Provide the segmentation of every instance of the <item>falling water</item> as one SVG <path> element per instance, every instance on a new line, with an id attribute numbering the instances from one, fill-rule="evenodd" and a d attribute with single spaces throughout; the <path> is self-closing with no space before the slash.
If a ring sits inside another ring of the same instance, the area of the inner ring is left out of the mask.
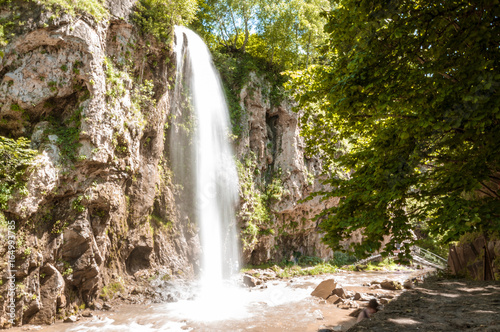
<path id="1" fill-rule="evenodd" d="M 229 278 L 238 268 L 238 259 L 239 255 L 235 222 L 235 208 L 238 198 L 238 179 L 232 149 L 229 141 L 230 127 L 228 111 L 219 76 L 214 66 L 208 49 L 200 37 L 185 27 L 176 26 L 175 31 L 176 41 L 177 71 L 176 94 L 177 104 L 175 108 L 171 140 L 171 155 L 174 174 L 181 175 L 184 179 L 192 177 L 190 181 L 183 180 L 191 186 L 194 211 L 194 215 L 200 228 L 200 239 L 202 248 L 200 281 L 203 289 L 217 289 L 222 286 L 223 280 Z"/>

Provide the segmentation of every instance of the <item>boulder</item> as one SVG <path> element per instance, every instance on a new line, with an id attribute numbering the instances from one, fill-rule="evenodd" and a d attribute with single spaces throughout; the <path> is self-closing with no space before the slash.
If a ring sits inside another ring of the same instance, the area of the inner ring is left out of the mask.
<path id="1" fill-rule="evenodd" d="M 86 309 L 82 312 L 81 316 L 82 314 L 82 317 L 93 317 L 93 313 L 90 310 Z"/>
<path id="2" fill-rule="evenodd" d="M 328 297 L 326 301 L 329 303 L 334 304 L 336 304 L 342 300 L 339 296 L 335 295 L 332 295 Z"/>
<path id="3" fill-rule="evenodd" d="M 262 284 L 262 281 L 252 276 L 248 275 L 245 274 L 243 277 L 243 282 L 246 286 L 250 287 L 254 287 Z"/>
<path id="4" fill-rule="evenodd" d="M 74 315 L 72 315 L 68 317 L 64 320 L 64 323 L 73 323 L 77 321 L 77 317 Z"/>
<path id="5" fill-rule="evenodd" d="M 339 288 L 335 288 L 332 292 L 333 295 L 337 295 L 339 297 L 343 299 L 347 298 L 347 295 L 344 289 L 340 287 Z"/>
<path id="6" fill-rule="evenodd" d="M 362 297 L 363 296 L 359 293 L 355 293 L 353 299 L 356 300 L 360 300 Z"/>
<path id="7" fill-rule="evenodd" d="M 311 294 L 313 296 L 321 298 L 326 300 L 329 296 L 333 294 L 333 292 L 336 288 L 337 284 L 334 279 L 329 279 L 320 283 Z"/>
<path id="8" fill-rule="evenodd" d="M 399 290 L 403 289 L 403 286 L 398 281 L 394 281 L 384 280 L 380 285 L 382 289 L 391 290 Z"/>

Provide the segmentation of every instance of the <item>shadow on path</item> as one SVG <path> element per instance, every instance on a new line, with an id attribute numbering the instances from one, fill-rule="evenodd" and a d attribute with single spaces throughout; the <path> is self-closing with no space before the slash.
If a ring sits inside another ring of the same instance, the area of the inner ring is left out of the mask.
<path id="1" fill-rule="evenodd" d="M 474 281 L 462 279 L 443 279 L 432 277 L 414 289 L 406 292 L 392 302 L 386 305 L 385 310 L 381 311 L 368 320 L 363 321 L 349 329 L 348 332 L 367 331 L 496 331 L 500 332 L 500 282 L 486 281 Z"/>

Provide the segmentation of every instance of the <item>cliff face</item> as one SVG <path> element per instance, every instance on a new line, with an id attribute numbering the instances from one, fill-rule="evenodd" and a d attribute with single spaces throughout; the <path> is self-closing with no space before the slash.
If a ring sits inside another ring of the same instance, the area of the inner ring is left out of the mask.
<path id="1" fill-rule="evenodd" d="M 244 247 L 243 253 L 245 263 L 258 264 L 271 260 L 279 261 L 283 259 L 289 259 L 293 255 L 317 256 L 331 259 L 333 252 L 321 242 L 321 235 L 317 230 L 317 222 L 312 220 L 315 215 L 323 209 L 337 204 L 339 199 L 331 199 L 323 202 L 317 197 L 312 200 L 303 201 L 310 193 L 325 189 L 320 182 L 322 165 L 319 158 L 305 155 L 304 142 L 299 132 L 299 122 L 300 112 L 295 112 L 291 103 L 286 100 L 277 105 L 272 105 L 269 97 L 270 87 L 262 78 L 252 75 L 249 82 L 240 93 L 241 106 L 245 111 L 242 134 L 236 144 L 237 154 L 240 160 L 241 206 L 239 215 Z M 260 214 L 261 209 L 267 210 Z"/>
<path id="2" fill-rule="evenodd" d="M 109 18 L 99 21 L 89 15 L 60 14 L 32 2 L 16 2 L 1 9 L 2 17 L 15 17 L 18 13 L 25 22 L 4 50 L 0 62 L 0 135 L 16 139 L 23 136 L 31 140 L 31 149 L 38 151 L 19 188 L 13 190 L 2 216 L 0 231 L 3 244 L 8 235 L 7 222 L 16 222 L 16 240 L 13 265 L 7 264 L 11 253 L 6 246 L 1 245 L 0 327 L 10 326 L 7 314 L 9 278 L 16 277 L 16 323 L 51 323 L 58 314 L 62 316 L 75 306 L 90 305 L 100 297 L 106 299 L 116 290 L 126 291 L 124 285 L 159 275 L 164 279 L 194 275 L 194 263 L 199 246 L 195 228 L 176 208 L 175 193 L 166 161 L 165 130 L 169 107 L 169 80 L 175 73 L 173 54 L 153 40 L 145 40 L 128 20 L 134 1 L 117 1 L 108 2 Z"/>
<path id="3" fill-rule="evenodd" d="M 16 295 L 14 324 L 50 323 L 85 306 L 96 305 L 118 294 L 128 298 L 148 287 L 148 280 L 165 280 L 193 277 L 198 267 L 199 240 L 189 206 L 182 204 L 189 193 L 172 183 L 173 175 L 169 168 L 169 146 L 180 143 L 169 141 L 170 111 L 174 96 L 175 57 L 170 48 L 142 35 L 129 19 L 135 1 L 116 0 L 107 2 L 108 16 L 100 19 L 88 14 L 70 15 L 31 2 L 15 1 L 0 8 L 0 19 L 17 20 L 13 37 L 0 53 L 0 153 L 2 160 L 0 191 L 0 236 L 5 244 L 15 223 L 15 239 L 12 246 L 0 246 L 0 309 L 0 327 L 10 327 L 9 287 L 15 279 Z M 294 113 L 288 101 L 272 107 L 268 97 L 269 85 L 254 75 L 240 94 L 243 110 L 242 133 L 236 144 L 241 191 L 239 214 L 244 262 L 256 264 L 271 260 L 289 259 L 291 254 L 316 255 L 327 259 L 332 254 L 321 242 L 313 217 L 322 208 L 336 204 L 335 200 L 320 202 L 318 198 L 300 203 L 309 193 L 320 189 L 320 159 L 305 156 L 298 126 L 299 113 Z M 22 149 L 21 138 L 30 139 L 30 147 L 35 156 L 29 165 L 19 158 L 29 150 Z M 15 171 L 25 176 L 6 177 L 7 167 Z"/>

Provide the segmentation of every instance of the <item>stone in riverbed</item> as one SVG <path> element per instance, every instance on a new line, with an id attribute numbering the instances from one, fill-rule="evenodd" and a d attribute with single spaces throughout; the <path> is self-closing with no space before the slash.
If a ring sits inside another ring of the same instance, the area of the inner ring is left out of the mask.
<path id="1" fill-rule="evenodd" d="M 340 297 L 334 294 L 334 295 L 329 296 L 326 301 L 329 303 L 334 304 L 336 304 L 342 300 Z"/>
<path id="2" fill-rule="evenodd" d="M 322 314 L 321 310 L 318 309 L 313 312 L 313 316 L 318 320 L 323 320 L 324 318 L 323 314 Z"/>
<path id="3" fill-rule="evenodd" d="M 252 276 L 248 275 L 245 274 L 243 277 L 243 282 L 246 286 L 250 287 L 254 287 L 262 284 L 262 281 Z"/>
<path id="4" fill-rule="evenodd" d="M 333 294 L 333 292 L 336 288 L 337 284 L 334 279 L 327 279 L 329 280 L 325 280 L 319 284 L 311 294 L 313 296 L 322 298 L 326 300 L 329 296 Z"/>
<path id="5" fill-rule="evenodd" d="M 390 290 L 399 290 L 403 289 L 403 286 L 398 281 L 394 281 L 384 280 L 380 285 L 383 289 Z"/>
<path id="6" fill-rule="evenodd" d="M 89 310 L 87 309 L 83 311 L 81 315 L 84 317 L 93 317 L 93 313 Z"/>
<path id="7" fill-rule="evenodd" d="M 343 288 L 339 287 L 340 288 L 335 288 L 332 292 L 333 295 L 337 295 L 339 297 L 343 299 L 347 298 L 346 293 Z"/>
<path id="8" fill-rule="evenodd" d="M 64 320 L 64 323 L 73 323 L 77 321 L 77 317 L 73 315 L 72 315 L 68 317 Z"/>

